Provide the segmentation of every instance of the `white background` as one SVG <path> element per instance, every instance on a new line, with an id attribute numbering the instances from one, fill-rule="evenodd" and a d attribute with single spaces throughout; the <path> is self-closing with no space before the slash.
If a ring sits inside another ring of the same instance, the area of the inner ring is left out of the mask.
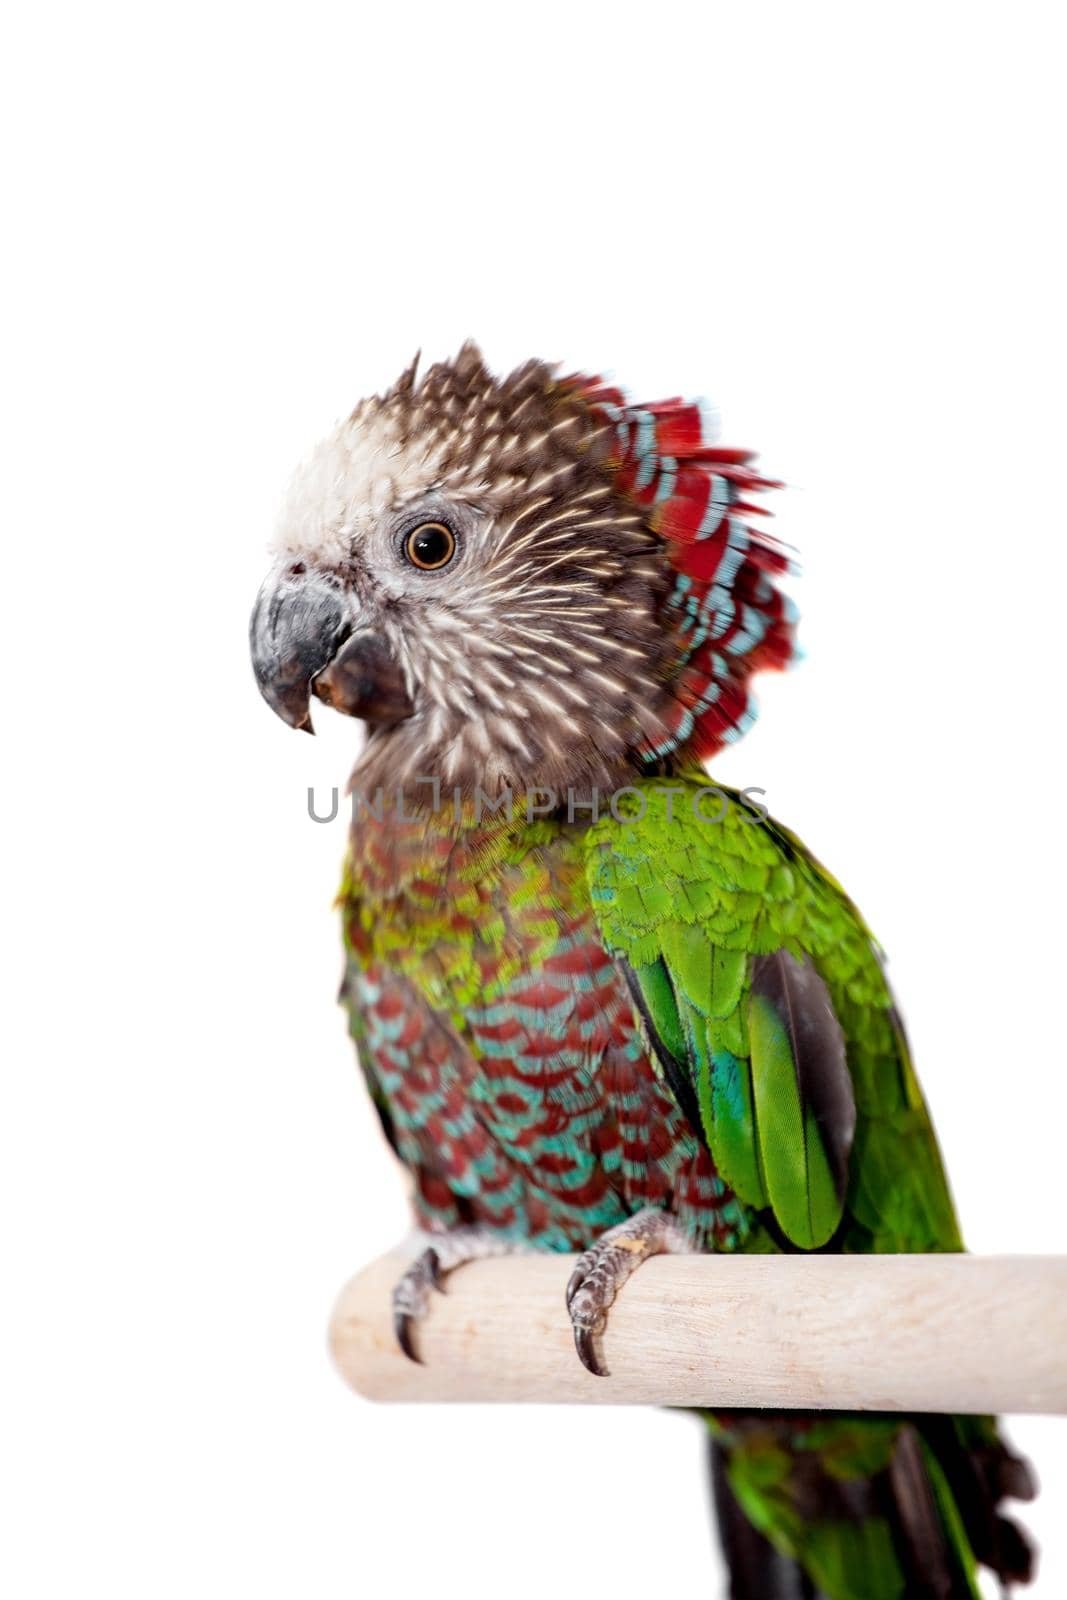
<path id="1" fill-rule="evenodd" d="M 535 354 L 615 372 L 637 398 L 701 393 L 791 487 L 778 504 L 780 532 L 802 549 L 803 668 L 765 686 L 759 727 L 715 770 L 754 785 L 845 881 L 887 947 L 972 1248 L 1062 1252 L 1065 1084 L 1062 783 L 1064 415 L 1061 62 L 1052 6 L 561 6 L 24 6 L 5 47 L 5 575 L 7 1108 L 4 1114 L 4 1589 L 13 1596 L 302 1596 L 713 1593 L 699 1430 L 686 1419 L 651 1412 L 374 1409 L 345 1393 L 324 1351 L 325 1319 L 340 1283 L 405 1228 L 404 1184 L 378 1137 L 335 1005 L 339 941 L 330 908 L 344 831 L 307 820 L 305 788 L 344 782 L 356 730 L 322 713 L 318 742 L 290 736 L 257 699 L 244 629 L 284 479 L 315 437 L 422 348 L 438 357 L 474 333 L 497 366 Z M 1047 1549 L 1038 1596 L 1067 1594 L 1067 1421 L 1020 1420 L 1011 1431 L 1040 1467 L 1045 1497 L 1025 1515 Z"/>

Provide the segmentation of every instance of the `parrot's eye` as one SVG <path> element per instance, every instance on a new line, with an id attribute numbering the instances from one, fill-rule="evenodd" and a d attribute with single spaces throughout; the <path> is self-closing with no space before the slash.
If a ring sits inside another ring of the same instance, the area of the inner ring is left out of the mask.
<path id="1" fill-rule="evenodd" d="M 444 523 L 435 521 L 420 524 L 406 536 L 403 546 L 404 554 L 413 565 L 422 570 L 433 571 L 447 566 L 455 554 L 456 541 L 452 532 Z"/>

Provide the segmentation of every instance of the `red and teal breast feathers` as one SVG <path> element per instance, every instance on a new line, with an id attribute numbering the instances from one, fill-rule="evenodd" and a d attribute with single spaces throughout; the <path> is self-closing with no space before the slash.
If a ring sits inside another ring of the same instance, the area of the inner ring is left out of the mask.
<path id="1" fill-rule="evenodd" d="M 449 812 L 413 823 L 367 821 L 357 833 L 343 897 L 350 959 L 345 992 L 372 1088 L 402 1157 L 416 1174 L 422 1208 L 441 1222 L 472 1215 L 555 1248 L 574 1248 L 646 1203 L 671 1208 L 707 1248 L 816 1247 L 834 1236 L 841 1249 L 958 1249 L 959 1239 L 935 1143 L 873 940 L 844 893 L 783 828 L 755 819 L 736 799 L 720 822 L 701 820 L 689 801 L 702 780 L 671 780 L 683 798 L 646 779 L 622 823 L 609 815 L 590 827 L 491 819 L 457 829 Z M 826 1002 L 833 1024 L 812 1049 L 789 1021 L 791 984 Z"/>
<path id="2" fill-rule="evenodd" d="M 718 1175 L 706 1147 L 652 1067 L 624 977 L 602 943 L 587 884 L 582 833 L 551 823 L 511 827 L 501 821 L 451 834 L 445 818 L 417 824 L 392 825 L 388 842 L 372 828 L 354 840 L 353 865 L 343 892 L 349 960 L 345 993 L 373 1095 L 402 1160 L 415 1172 L 420 1211 L 433 1221 L 483 1220 L 550 1248 L 574 1249 L 648 1203 L 670 1208 L 691 1228 L 696 1242 L 715 1249 L 740 1247 L 762 1231 Z M 429 893 L 434 869 L 443 869 L 448 880 Z"/>

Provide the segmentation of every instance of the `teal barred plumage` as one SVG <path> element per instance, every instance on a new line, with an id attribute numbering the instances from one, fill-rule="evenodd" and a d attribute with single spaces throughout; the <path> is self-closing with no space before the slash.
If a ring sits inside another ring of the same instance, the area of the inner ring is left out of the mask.
<path id="1" fill-rule="evenodd" d="M 706 1241 L 734 1244 L 751 1229 L 750 1219 L 721 1180 L 696 1132 L 652 1071 L 625 981 L 603 945 L 587 881 L 584 831 L 551 821 L 530 829 L 521 821 L 455 830 L 451 814 L 406 825 L 402 842 L 395 823 L 366 826 L 352 839 L 353 862 L 343 894 L 349 962 L 345 993 L 375 1098 L 386 1108 L 392 1138 L 416 1177 L 419 1209 L 424 1223 L 488 1222 L 550 1248 L 578 1248 L 643 1205 L 668 1203 Z M 424 891 L 444 862 L 443 893 Z M 388 836 L 388 858 L 377 856 L 383 832 Z"/>
<path id="2" fill-rule="evenodd" d="M 700 409 L 677 400 L 633 408 L 620 391 L 534 363 L 495 381 L 472 347 L 356 410 L 298 477 L 281 531 L 279 563 L 253 614 L 253 647 L 261 689 L 287 722 L 307 726 L 310 693 L 371 723 L 354 782 L 378 797 L 358 809 L 341 896 L 347 958 L 343 995 L 369 1089 L 391 1143 L 413 1178 L 416 1217 L 438 1239 L 397 1286 L 397 1334 L 408 1354 L 435 1275 L 465 1257 L 511 1243 L 583 1253 L 567 1297 L 579 1355 L 592 1369 L 605 1314 L 629 1270 L 655 1249 L 949 1251 L 963 1248 L 938 1150 L 876 942 L 843 890 L 789 831 L 728 790 L 710 805 L 702 761 L 745 730 L 752 715 L 751 674 L 794 658 L 794 608 L 776 585 L 787 556 L 752 520 L 762 480 L 748 455 L 706 443 Z M 889 1600 L 922 1595 L 975 1600 L 980 1562 L 1009 1580 L 1029 1575 L 1030 1548 L 999 1502 L 1032 1492 L 1027 1468 L 1004 1448 L 990 1418 L 708 1415 L 721 1532 L 737 1600 Z"/>

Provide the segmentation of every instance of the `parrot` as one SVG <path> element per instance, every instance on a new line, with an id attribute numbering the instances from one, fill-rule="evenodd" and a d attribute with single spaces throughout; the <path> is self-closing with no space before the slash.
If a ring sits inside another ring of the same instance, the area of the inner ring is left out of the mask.
<path id="1" fill-rule="evenodd" d="M 535 359 L 497 377 L 472 341 L 420 372 L 419 356 L 390 388 L 361 402 L 297 469 L 283 501 L 269 572 L 254 603 L 249 638 L 258 690 L 287 725 L 310 731 L 312 697 L 365 725 L 352 777 L 352 823 L 339 898 L 345 960 L 341 996 L 369 1094 L 389 1144 L 409 1174 L 419 1249 L 395 1286 L 391 1308 L 400 1349 L 419 1360 L 419 1331 L 447 1274 L 474 1259 L 537 1248 L 577 1256 L 560 1312 L 573 1329 L 576 1360 L 603 1379 L 610 1308 L 640 1264 L 657 1253 L 956 1252 L 963 1246 L 945 1172 L 879 944 L 835 877 L 749 792 L 712 784 L 708 763 L 753 722 L 752 675 L 790 665 L 798 654 L 791 551 L 768 531 L 764 491 L 777 487 L 750 452 L 719 445 L 701 401 L 633 402 L 615 382 Z M 704 1411 L 714 1506 L 733 1600 L 975 1600 L 984 1566 L 1008 1589 L 1034 1572 L 1032 1541 L 1001 1504 L 1035 1494 L 1033 1469 L 1004 1442 L 993 1417 Z"/>

